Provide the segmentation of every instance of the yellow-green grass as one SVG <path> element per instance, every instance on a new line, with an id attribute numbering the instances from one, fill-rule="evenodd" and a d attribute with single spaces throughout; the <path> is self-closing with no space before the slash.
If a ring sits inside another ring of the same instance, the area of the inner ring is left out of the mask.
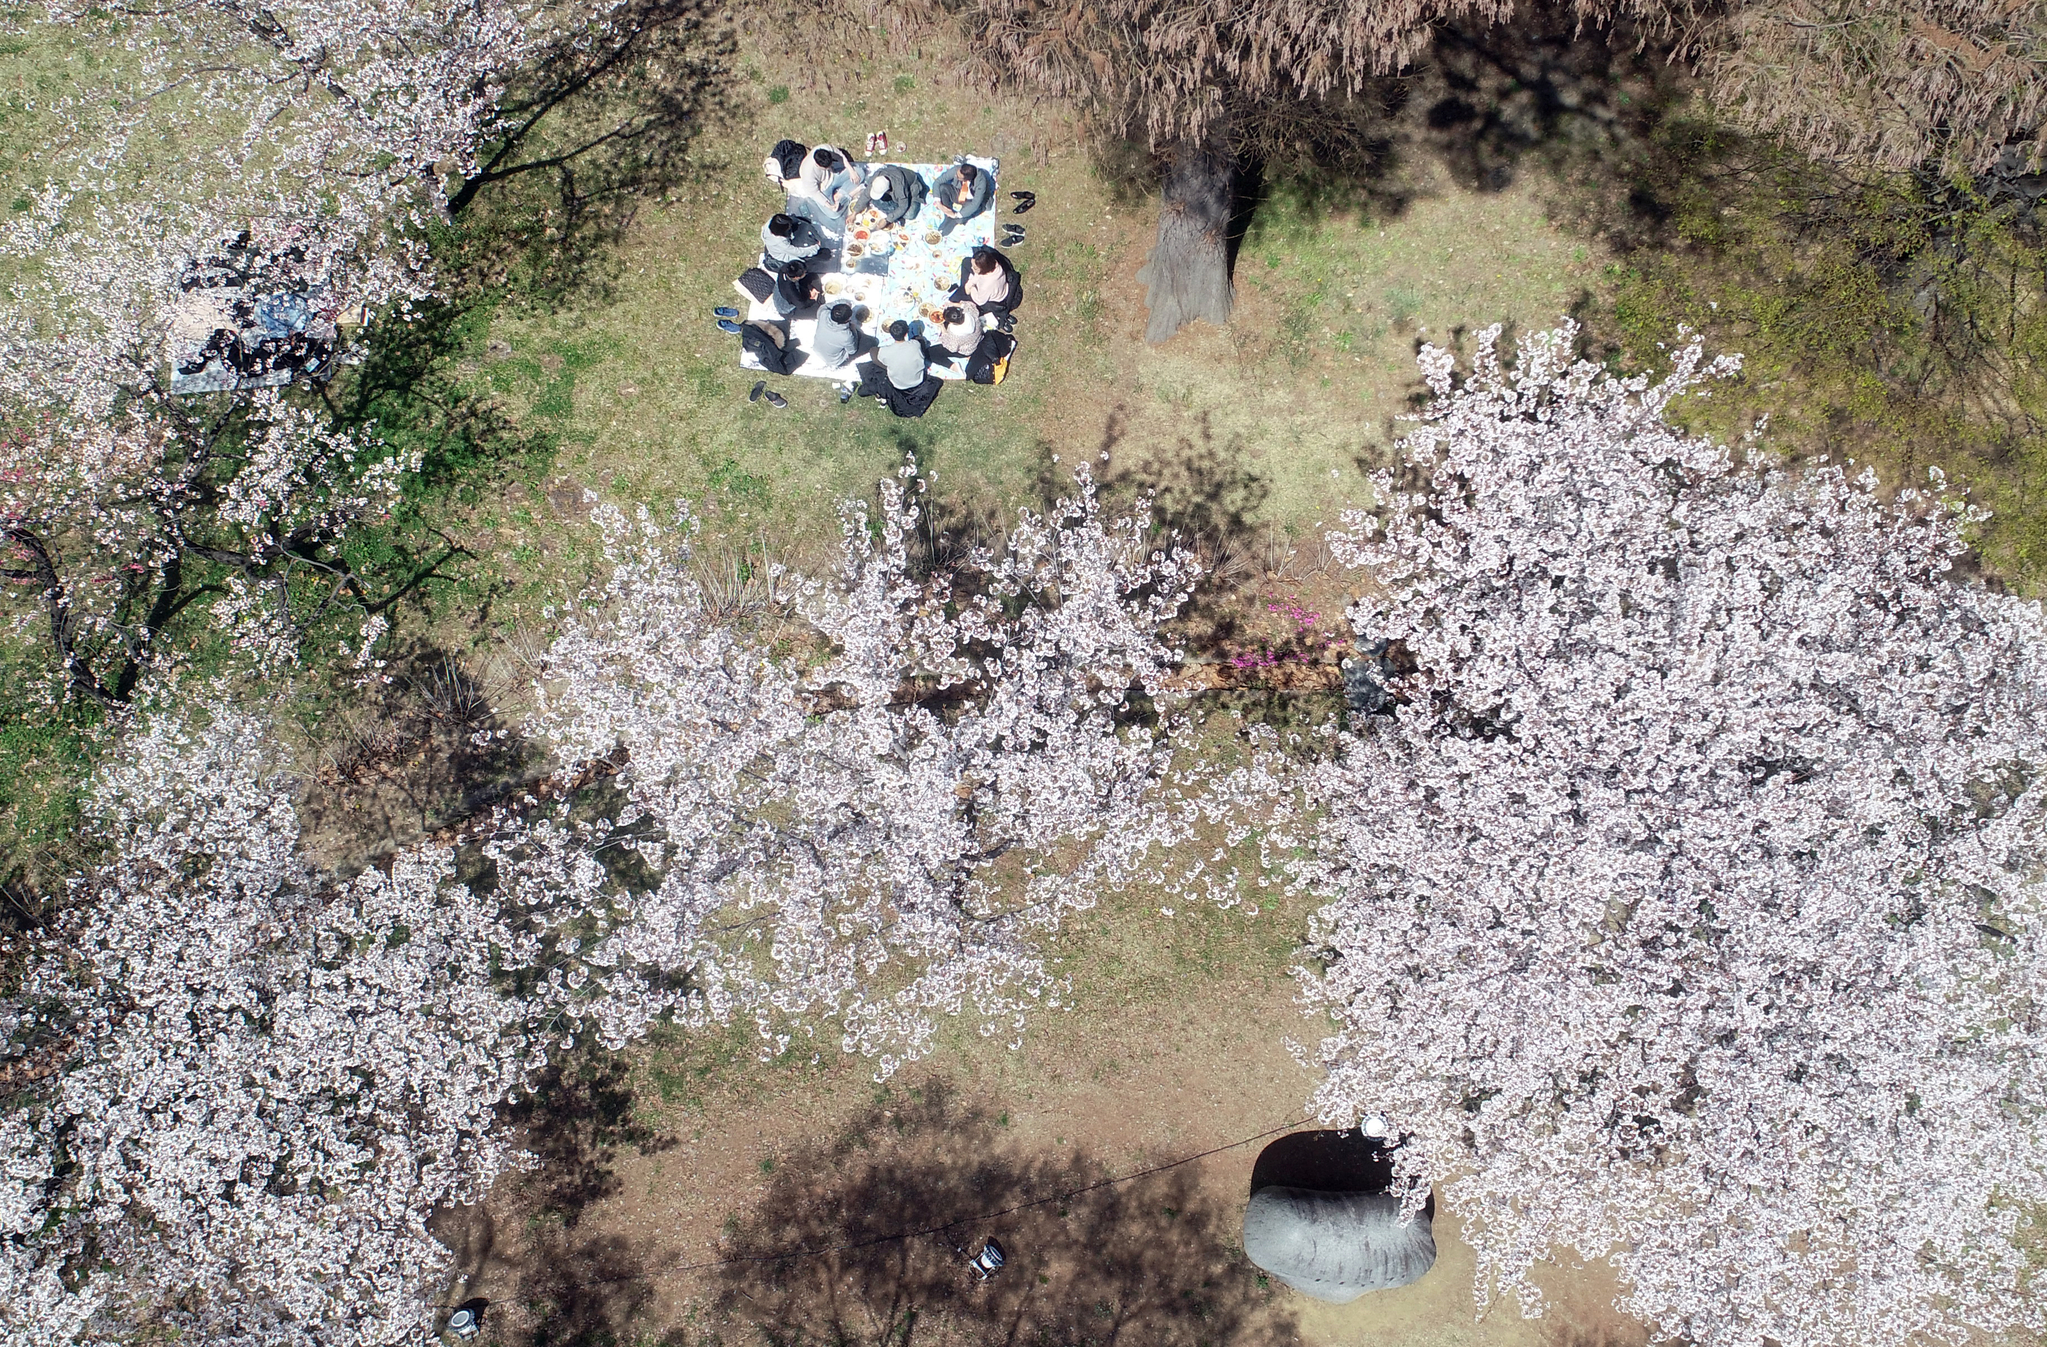
<path id="1" fill-rule="evenodd" d="M 1487 323 L 1545 327 L 1581 303 L 1606 259 L 1549 224 L 1534 192 L 1468 193 L 1441 181 L 1391 219 L 1309 215 L 1281 192 L 1257 212 L 1237 264 L 1239 305 L 1228 329 L 1197 325 L 1159 348 L 1143 344 L 1143 288 L 1135 279 L 1155 230 L 1157 202 L 1120 192 L 1097 171 L 1078 130 L 1053 108 L 966 91 L 911 53 L 847 60 L 806 85 L 802 66 L 756 50 L 743 55 L 755 95 L 752 120 L 706 137 L 698 183 L 646 208 L 623 245 L 611 293 L 546 311 L 512 302 L 498 307 L 474 369 L 520 422 L 554 428 L 562 439 L 561 474 L 620 503 L 698 500 L 716 526 L 803 550 L 836 536 L 831 513 L 841 499 L 865 496 L 913 450 L 952 502 L 985 519 L 1039 502 L 1084 460 L 1124 488 L 1204 489 L 1257 520 L 1305 530 L 1370 497 L 1362 469 L 1380 462 L 1418 385 L 1412 360 L 1419 340 L 1447 341 Z M 777 137 L 832 141 L 859 153 L 867 131 L 888 129 L 893 159 L 941 162 L 966 151 L 1001 157 L 1000 202 L 1019 186 L 1038 193 L 1026 243 L 1014 250 L 1028 299 L 1019 316 L 1020 351 L 1000 388 L 952 384 L 922 421 L 898 421 L 870 401 L 843 406 L 825 381 L 769 378 L 791 403 L 782 412 L 744 398 L 758 375 L 738 367 L 736 340 L 714 330 L 711 308 L 738 301 L 730 282 L 757 255 L 759 225 L 781 200 L 758 166 Z"/>

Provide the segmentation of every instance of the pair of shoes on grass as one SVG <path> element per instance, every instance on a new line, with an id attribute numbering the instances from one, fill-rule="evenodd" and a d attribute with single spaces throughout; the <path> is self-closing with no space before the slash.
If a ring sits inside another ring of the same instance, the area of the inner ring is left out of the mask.
<path id="1" fill-rule="evenodd" d="M 1003 226 L 1002 234 L 998 241 L 1001 246 L 1006 248 L 1015 246 L 1023 242 L 1026 237 L 1026 231 L 1023 226 L 1015 224 L 1008 224 Z"/>
<path id="2" fill-rule="evenodd" d="M 768 390 L 764 381 L 757 381 L 748 394 L 748 401 L 757 401 L 765 398 L 769 405 L 778 409 L 784 408 L 788 405 L 785 397 L 776 391 Z"/>
<path id="3" fill-rule="evenodd" d="M 1034 192 L 1020 190 L 1009 193 L 1013 201 L 1012 213 L 1018 215 L 1025 213 L 1034 208 L 1037 199 Z"/>

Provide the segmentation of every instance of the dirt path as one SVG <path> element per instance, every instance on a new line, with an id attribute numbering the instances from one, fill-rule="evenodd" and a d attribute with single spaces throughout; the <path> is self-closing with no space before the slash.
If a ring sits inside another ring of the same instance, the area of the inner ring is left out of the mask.
<path id="1" fill-rule="evenodd" d="M 1261 1276 L 1238 1247 L 1258 1137 L 1297 1122 L 1312 1080 L 1284 1045 L 1307 1031 L 1283 968 L 1291 939 L 1273 922 L 1213 917 L 1099 926 L 1075 979 L 1082 1010 L 1041 1018 L 1018 1051 L 964 1032 L 886 1087 L 874 1085 L 861 1061 L 753 1063 L 732 1043 L 650 1051 L 636 1076 L 587 1077 L 553 1097 L 549 1113 L 581 1112 L 583 1125 L 539 1140 L 549 1165 L 452 1226 L 476 1275 L 468 1290 L 503 1307 L 494 1331 L 505 1339 L 687 1343 L 1124 1343 L 1635 1347 L 1646 1335 L 1609 1308 L 1613 1288 L 1591 1273 L 1553 1276 L 1553 1313 L 1531 1324 L 1508 1305 L 1474 1319 L 1471 1253 L 1452 1214 L 1437 1215 L 1438 1264 L 1418 1284 L 1339 1307 L 1315 1303 Z M 987 1286 L 975 1286 L 955 1251 L 992 1234 L 1009 1249 L 1010 1265 Z"/>

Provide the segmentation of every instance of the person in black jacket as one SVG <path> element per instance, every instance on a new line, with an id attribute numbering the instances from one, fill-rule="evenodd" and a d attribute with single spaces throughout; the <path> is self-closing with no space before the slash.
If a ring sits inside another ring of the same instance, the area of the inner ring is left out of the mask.
<path id="1" fill-rule="evenodd" d="M 1018 272 L 1009 258 L 993 247 L 980 245 L 960 263 L 959 282 L 948 295 L 953 302 L 970 301 L 983 313 L 1005 318 L 1021 306 L 1023 296 Z"/>
<path id="2" fill-rule="evenodd" d="M 800 316 L 814 309 L 823 299 L 822 282 L 802 260 L 784 263 L 776 280 L 773 306 L 782 317 Z"/>
<path id="3" fill-rule="evenodd" d="M 857 190 L 852 205 L 853 212 L 869 206 L 881 213 L 886 224 L 893 225 L 915 218 L 926 200 L 928 190 L 922 178 L 916 173 L 900 165 L 884 165 L 872 172 L 865 183 Z"/>

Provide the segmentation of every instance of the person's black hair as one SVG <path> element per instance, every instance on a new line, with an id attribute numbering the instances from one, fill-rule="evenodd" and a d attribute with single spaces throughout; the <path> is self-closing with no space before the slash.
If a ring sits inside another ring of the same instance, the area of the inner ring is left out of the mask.
<path id="1" fill-rule="evenodd" d="M 779 212 L 770 217 L 768 224 L 769 231 L 778 237 L 786 239 L 791 238 L 796 231 L 797 222 L 794 217 L 786 213 Z"/>
<path id="2" fill-rule="evenodd" d="M 782 267 L 782 274 L 787 278 L 793 280 L 800 279 L 808 275 L 807 263 L 800 259 L 793 259 L 784 263 Z"/>
<path id="3" fill-rule="evenodd" d="M 969 163 L 962 163 L 959 167 L 959 180 L 963 186 L 971 188 L 976 180 L 977 168 Z"/>
<path id="4" fill-rule="evenodd" d="M 907 339 L 909 330 L 907 322 L 899 319 L 891 323 L 889 329 L 889 334 L 894 340 L 902 341 Z"/>
<path id="5" fill-rule="evenodd" d="M 841 166 L 837 156 L 828 149 L 821 146 L 814 149 L 812 156 L 813 162 L 820 167 L 834 171 L 838 171 Z"/>
<path id="6" fill-rule="evenodd" d="M 989 274 L 1001 268 L 999 254 L 993 249 L 985 245 L 977 245 L 971 254 L 973 270 L 982 274 Z"/>
<path id="7" fill-rule="evenodd" d="M 847 323 L 851 320 L 853 313 L 851 305 L 843 302 L 834 305 L 829 312 L 833 321 L 840 323 Z"/>
<path id="8" fill-rule="evenodd" d="M 957 306 L 948 306 L 942 312 L 942 319 L 949 325 L 963 322 L 965 316 L 963 310 Z"/>

